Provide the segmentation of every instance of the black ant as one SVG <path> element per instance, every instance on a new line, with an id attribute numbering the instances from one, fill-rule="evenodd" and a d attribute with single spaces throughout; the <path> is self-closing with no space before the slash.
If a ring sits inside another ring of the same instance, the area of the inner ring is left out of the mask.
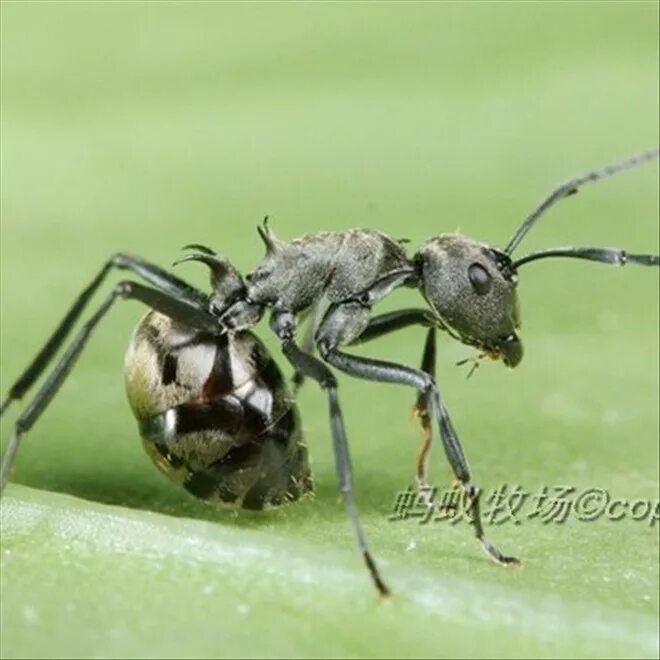
<path id="1" fill-rule="evenodd" d="M 659 157 L 657 148 L 568 181 L 554 190 L 522 224 L 502 251 L 454 233 L 430 237 L 410 259 L 401 243 L 373 230 L 310 233 L 288 243 L 277 239 L 265 221 L 258 229 L 267 253 L 254 272 L 244 278 L 224 257 L 201 245 L 185 246 L 194 251 L 179 261 L 200 261 L 210 269 L 212 292 L 209 296 L 168 272 L 137 257 L 121 253 L 112 256 L 78 298 L 40 352 L 12 387 L 0 408 L 0 414 L 28 391 L 60 348 L 89 301 L 112 268 L 130 270 L 150 286 L 122 280 L 80 330 L 42 386 L 19 416 L 1 464 L 0 488 L 5 488 L 20 442 L 60 388 L 93 331 L 118 299 L 136 299 L 152 309 L 136 328 L 126 359 L 126 388 L 147 452 L 162 471 L 196 496 L 230 506 L 258 509 L 298 499 L 313 487 L 295 400 L 277 365 L 250 330 L 270 308 L 270 326 L 280 340 L 283 353 L 294 368 L 298 387 L 306 377 L 316 381 L 327 394 L 337 475 L 345 505 L 374 584 L 382 595 L 389 594 L 368 548 L 354 499 L 352 470 L 336 380 L 329 366 L 361 379 L 406 385 L 417 389 L 416 410 L 426 434 L 417 467 L 417 485 L 424 487 L 434 419 L 448 460 L 469 504 L 470 517 L 476 536 L 492 559 L 503 565 L 516 565 L 518 560 L 497 550 L 484 535 L 479 508 L 479 489 L 473 484 L 468 463 L 434 378 L 437 328 L 512 368 L 520 364 L 524 351 L 517 331 L 520 322 L 517 289 L 519 268 L 538 259 L 562 257 L 584 259 L 616 265 L 659 265 L 660 257 L 607 248 L 565 247 L 542 250 L 514 260 L 511 255 L 532 226 L 553 205 L 582 187 Z M 413 324 L 428 328 L 421 368 L 351 355 L 339 347 L 364 342 Z M 398 287 L 417 287 L 430 306 L 423 309 L 402 309 L 371 318 L 372 307 Z M 295 339 L 298 318 L 311 310 L 315 319 L 301 347 Z"/>

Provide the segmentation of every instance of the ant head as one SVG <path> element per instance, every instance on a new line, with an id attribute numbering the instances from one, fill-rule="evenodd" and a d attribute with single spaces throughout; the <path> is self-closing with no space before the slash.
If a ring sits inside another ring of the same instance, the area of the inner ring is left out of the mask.
<path id="1" fill-rule="evenodd" d="M 656 148 L 640 153 L 622 161 L 568 180 L 552 191 L 521 224 L 502 251 L 459 235 L 443 234 L 425 241 L 415 258 L 419 270 L 418 279 L 420 288 L 447 331 L 462 342 L 479 348 L 493 357 L 501 358 L 506 365 L 514 367 L 521 361 L 523 354 L 522 344 L 515 332 L 520 325 L 517 292 L 517 270 L 528 263 L 548 258 L 574 258 L 616 265 L 630 263 L 647 266 L 660 266 L 660 256 L 651 254 L 633 254 L 613 248 L 578 247 L 561 247 L 536 251 L 514 261 L 511 256 L 527 233 L 546 212 L 559 201 L 576 193 L 581 186 L 599 181 L 658 158 L 660 150 Z"/>
<path id="2" fill-rule="evenodd" d="M 508 256 L 486 245 L 460 235 L 443 234 L 426 241 L 415 256 L 420 272 L 420 285 L 423 294 L 446 328 L 451 334 L 464 343 L 479 348 L 496 359 L 501 357 L 506 366 L 515 367 L 523 357 L 522 344 L 516 332 L 520 324 L 517 291 L 517 275 Z"/>

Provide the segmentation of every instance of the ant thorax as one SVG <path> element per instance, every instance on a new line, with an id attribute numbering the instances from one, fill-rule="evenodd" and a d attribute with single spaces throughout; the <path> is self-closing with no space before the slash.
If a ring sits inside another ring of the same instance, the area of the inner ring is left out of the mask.
<path id="1" fill-rule="evenodd" d="M 247 296 L 253 302 L 297 313 L 305 310 L 324 297 L 332 304 L 357 299 L 366 292 L 373 292 L 368 301 L 370 305 L 385 296 L 394 287 L 384 286 L 374 291 L 378 284 L 403 274 L 410 276 L 413 272 L 413 267 L 401 244 L 380 232 L 366 229 L 355 229 L 343 232 L 321 232 L 308 234 L 289 242 L 278 240 L 270 230 L 260 231 L 267 248 L 266 255 L 255 271 L 247 279 Z"/>

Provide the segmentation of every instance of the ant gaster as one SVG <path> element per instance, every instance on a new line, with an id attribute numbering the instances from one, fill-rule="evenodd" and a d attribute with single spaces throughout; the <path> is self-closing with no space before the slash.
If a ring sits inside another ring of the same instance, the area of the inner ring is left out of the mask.
<path id="1" fill-rule="evenodd" d="M 129 270 L 151 285 L 122 280 L 81 329 L 17 421 L 0 469 L 0 489 L 6 484 L 22 437 L 33 425 L 63 383 L 93 331 L 117 299 L 136 299 L 152 309 L 136 328 L 126 359 L 126 390 L 147 451 L 160 469 L 195 495 L 227 505 L 257 508 L 295 500 L 313 488 L 296 405 L 277 365 L 250 330 L 269 308 L 270 326 L 279 339 L 284 354 L 295 370 L 294 381 L 298 387 L 306 377 L 317 382 L 327 395 L 334 453 L 340 490 L 361 551 L 376 588 L 383 596 L 389 593 L 367 545 L 354 497 L 352 469 L 335 376 L 330 367 L 361 379 L 406 385 L 417 390 L 416 408 L 425 436 L 417 467 L 417 486 L 426 487 L 428 454 L 434 421 L 448 461 L 464 492 L 476 536 L 490 557 L 502 565 L 516 565 L 518 560 L 499 551 L 484 535 L 479 506 L 479 492 L 435 378 L 437 328 L 513 368 L 523 358 L 517 292 L 518 268 L 538 259 L 562 257 L 583 259 L 618 265 L 630 263 L 657 267 L 659 256 L 634 254 L 612 248 L 566 247 L 537 251 L 514 261 L 512 254 L 531 227 L 552 205 L 581 187 L 659 157 L 658 148 L 568 181 L 554 190 L 525 220 L 502 251 L 461 235 L 443 234 L 428 239 L 410 259 L 400 242 L 372 229 L 310 233 L 288 243 L 276 238 L 266 220 L 258 230 L 267 252 L 255 271 L 244 278 L 224 257 L 201 245 L 185 246 L 194 251 L 179 261 L 200 261 L 210 268 L 212 293 L 207 296 L 172 274 L 134 256 L 121 253 L 113 256 L 76 300 L 56 330 L 11 389 L 0 409 L 1 415 L 13 400 L 20 399 L 46 368 L 105 277 L 114 268 Z M 341 347 L 365 342 L 414 324 L 428 329 L 420 368 L 352 355 Z M 429 307 L 399 310 L 372 317 L 373 306 L 401 286 L 418 288 Z M 310 330 L 301 345 L 295 337 L 299 318 L 311 311 Z"/>

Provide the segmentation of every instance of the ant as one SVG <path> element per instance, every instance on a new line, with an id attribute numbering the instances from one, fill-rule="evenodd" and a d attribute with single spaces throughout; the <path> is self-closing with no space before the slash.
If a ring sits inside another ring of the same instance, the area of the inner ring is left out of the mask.
<path id="1" fill-rule="evenodd" d="M 417 486 L 425 486 L 433 421 L 437 426 L 446 457 L 469 505 L 470 520 L 478 540 L 491 558 L 502 565 L 518 565 L 517 558 L 503 554 L 485 536 L 480 516 L 479 492 L 435 378 L 437 329 L 509 367 L 517 367 L 523 356 L 517 290 L 519 268 L 544 258 L 575 258 L 615 265 L 635 264 L 658 267 L 660 257 L 609 248 L 561 247 L 536 251 L 514 260 L 511 255 L 539 218 L 560 200 L 577 192 L 579 188 L 658 158 L 660 151 L 656 148 L 562 183 L 529 215 L 502 250 L 457 234 L 442 234 L 429 238 L 410 259 L 401 242 L 371 229 L 309 233 L 288 243 L 277 238 L 265 220 L 258 230 L 267 252 L 255 271 L 243 278 L 226 258 L 199 244 L 184 247 L 192 251 L 174 264 L 195 260 L 209 267 L 212 291 L 209 296 L 168 272 L 137 257 L 122 253 L 113 255 L 75 301 L 53 334 L 13 386 L 0 406 L 0 415 L 31 387 L 60 348 L 93 295 L 113 268 L 131 271 L 150 286 L 128 280 L 119 282 L 81 329 L 16 422 L 0 467 L 0 490 L 6 485 L 21 441 L 60 388 L 95 329 L 118 299 L 137 300 L 151 309 L 136 328 L 127 353 L 125 366 L 127 394 L 146 450 L 159 469 L 196 496 L 227 506 L 259 509 L 299 499 L 314 488 L 294 396 L 273 358 L 250 330 L 269 308 L 270 325 L 294 371 L 296 389 L 308 378 L 316 382 L 327 395 L 336 468 L 342 498 L 372 579 L 380 595 L 390 594 L 367 545 L 354 497 L 351 461 L 335 377 L 330 367 L 361 379 L 407 385 L 417 391 L 415 408 L 425 435 L 417 466 Z M 428 328 L 420 368 L 352 355 L 340 347 L 369 341 L 413 324 Z M 371 317 L 372 307 L 393 291 L 402 286 L 419 289 L 428 304 L 428 308 L 403 309 Z M 301 345 L 296 338 L 297 324 L 306 313 L 312 317 Z"/>

